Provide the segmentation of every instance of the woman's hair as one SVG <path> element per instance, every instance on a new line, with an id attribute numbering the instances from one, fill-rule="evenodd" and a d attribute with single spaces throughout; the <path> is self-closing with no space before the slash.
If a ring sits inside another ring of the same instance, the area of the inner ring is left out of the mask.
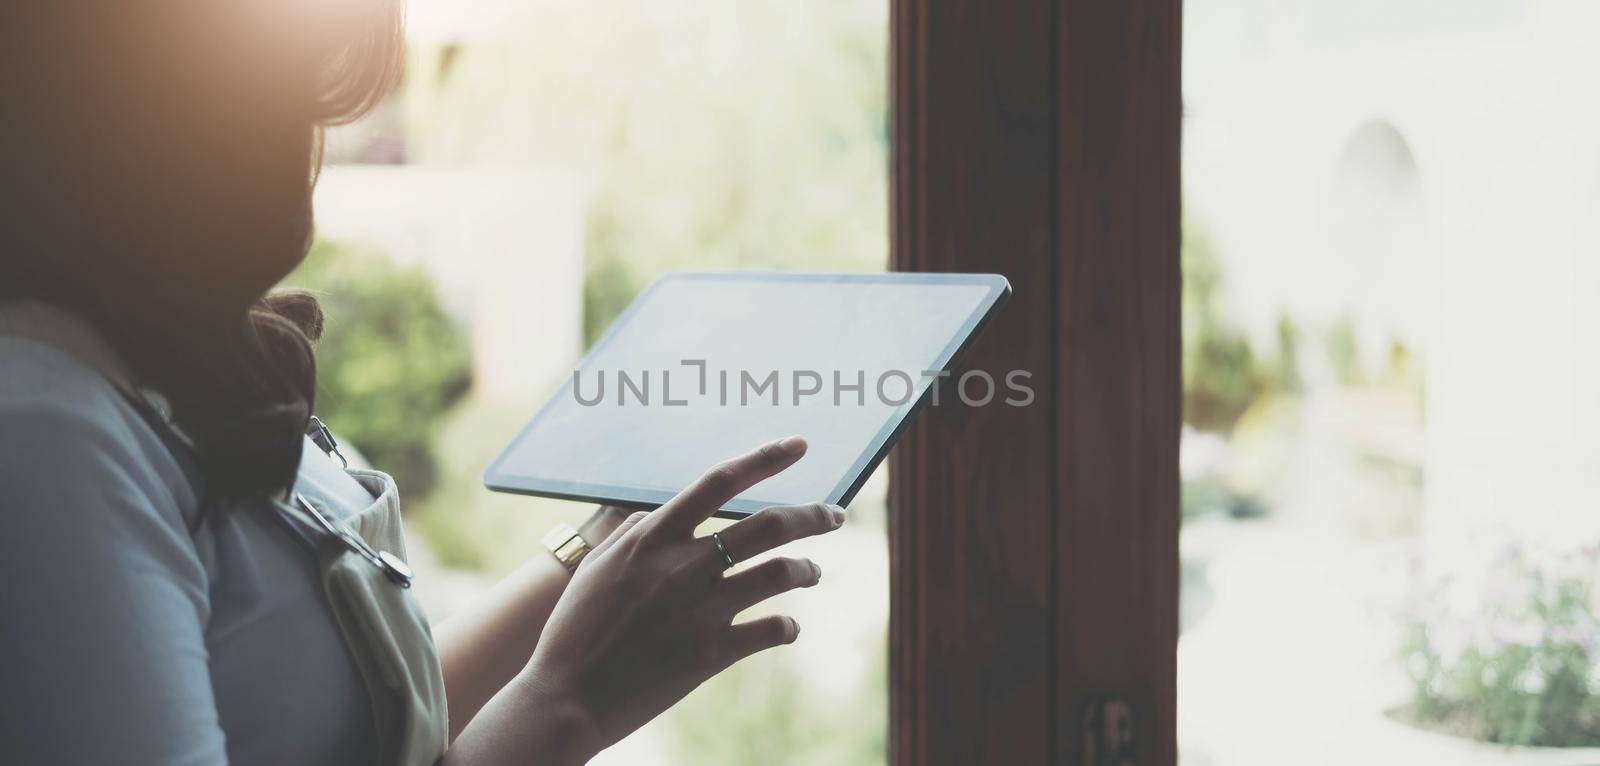
<path id="1" fill-rule="evenodd" d="M 155 0 L 6 0 L 0 11 L 0 299 L 37 298 L 88 318 L 130 366 L 138 380 L 167 394 L 179 424 L 195 441 L 208 496 L 219 499 L 267 496 L 292 486 L 314 397 L 316 372 L 311 344 L 321 332 L 321 312 L 311 296 L 267 293 L 304 258 L 311 235 L 311 193 L 320 159 L 321 127 L 353 120 L 374 106 L 398 80 L 402 40 L 401 0 Z"/>

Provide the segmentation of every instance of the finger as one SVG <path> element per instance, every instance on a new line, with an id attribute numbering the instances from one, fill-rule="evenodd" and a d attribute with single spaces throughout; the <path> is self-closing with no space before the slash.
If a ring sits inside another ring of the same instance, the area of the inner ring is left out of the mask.
<path id="1" fill-rule="evenodd" d="M 634 527 L 646 518 L 649 514 L 643 511 L 639 511 L 631 514 L 620 523 L 614 530 L 585 557 L 586 559 L 595 557 L 611 547 Z"/>
<path id="2" fill-rule="evenodd" d="M 758 652 L 794 642 L 799 635 L 800 627 L 792 617 L 773 615 L 730 626 L 725 634 L 722 657 L 724 668 Z"/>
<path id="3" fill-rule="evenodd" d="M 719 533 L 725 547 L 735 563 L 747 560 L 795 540 L 828 532 L 841 526 L 845 518 L 843 508 L 821 502 L 797 506 L 777 506 L 764 509 L 736 523 Z"/>
<path id="4" fill-rule="evenodd" d="M 731 616 L 772 597 L 794 589 L 814 586 L 820 581 L 821 570 L 815 563 L 807 559 L 782 557 L 770 559 L 741 572 L 730 575 L 719 585 L 716 597 L 721 607 Z"/>
<path id="5" fill-rule="evenodd" d="M 655 512 L 647 523 L 654 527 L 688 532 L 736 496 L 763 480 L 783 471 L 806 453 L 806 441 L 799 436 L 791 436 L 784 439 L 770 442 L 752 451 L 713 467 L 687 488 Z"/>

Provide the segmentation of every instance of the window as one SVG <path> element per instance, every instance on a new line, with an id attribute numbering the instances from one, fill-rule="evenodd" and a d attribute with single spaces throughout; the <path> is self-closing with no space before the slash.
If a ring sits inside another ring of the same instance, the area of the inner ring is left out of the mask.
<path id="1" fill-rule="evenodd" d="M 453 3 L 446 0 L 411 0 L 407 75 L 402 88 L 374 116 L 328 136 L 328 166 L 317 189 L 318 250 L 298 280 L 328 291 L 334 309 L 327 341 L 361 364 L 331 359 L 321 403 L 332 428 L 397 471 L 420 556 L 419 594 L 434 615 L 444 615 L 530 555 L 540 555 L 539 538 L 556 521 L 580 521 L 589 510 L 576 504 L 490 495 L 477 483 L 480 470 L 565 377 L 582 351 L 642 287 L 663 271 L 686 268 L 873 271 L 887 268 L 887 4 L 877 1 L 808 3 L 740 0 Z M 888 570 L 884 504 L 886 479 L 880 473 L 852 504 L 852 522 L 834 536 L 795 548 L 824 565 L 823 584 L 777 603 L 806 627 L 803 642 L 750 661 L 701 688 L 666 716 L 604 754 L 596 763 L 882 763 L 885 745 Z M 387 288 L 397 274 L 411 280 L 406 288 L 435 296 L 445 323 L 406 327 L 407 335 L 357 334 L 362 301 L 340 303 L 340 295 Z M 379 413 L 361 408 L 374 386 L 402 386 L 433 364 L 398 353 L 363 353 L 362 344 L 396 351 L 442 335 L 461 351 L 470 389 L 449 376 L 414 394 L 412 411 Z"/>
<path id="2" fill-rule="evenodd" d="M 1179 737 L 1185 763 L 1519 764 L 1591 760 L 1600 742 L 1597 567 L 1595 413 L 1597 361 L 1593 216 L 1596 200 L 1595 110 L 1586 88 L 1599 61 L 1579 31 L 1599 20 L 1588 5 L 1551 3 L 1262 3 L 1211 0 L 1187 4 L 1184 83 L 1187 426 L 1183 443 L 1184 628 L 1179 659 Z"/>

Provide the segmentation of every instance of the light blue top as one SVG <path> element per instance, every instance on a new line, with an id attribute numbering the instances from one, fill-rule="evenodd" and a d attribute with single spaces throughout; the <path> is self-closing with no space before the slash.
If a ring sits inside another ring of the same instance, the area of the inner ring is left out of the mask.
<path id="1" fill-rule="evenodd" d="M 263 508 L 213 515 L 191 534 L 199 509 L 192 489 L 165 444 L 100 371 L 115 360 L 85 324 L 54 311 L 48 319 L 74 349 L 7 334 L 8 322 L 38 320 L 37 305 L 19 315 L 14 304 L 0 307 L 0 744 L 7 764 L 360 764 L 373 749 L 370 704 L 317 582 L 312 553 Z M 372 496 L 308 441 L 297 488 L 336 510 L 372 503 Z"/>

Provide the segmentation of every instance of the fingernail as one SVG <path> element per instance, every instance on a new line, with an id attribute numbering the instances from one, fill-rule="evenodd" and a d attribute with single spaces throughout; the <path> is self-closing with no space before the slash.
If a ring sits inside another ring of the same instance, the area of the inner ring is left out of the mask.
<path id="1" fill-rule="evenodd" d="M 822 573 L 819 565 L 814 562 L 810 562 L 814 574 L 812 584 L 819 583 Z"/>
<path id="2" fill-rule="evenodd" d="M 798 622 L 792 618 L 787 618 L 790 627 L 789 640 L 791 643 L 797 639 L 800 632 L 800 626 Z"/>
<path id="3" fill-rule="evenodd" d="M 834 527 L 842 525 L 846 518 L 844 508 L 834 505 L 829 507 L 831 517 Z"/>
<path id="4" fill-rule="evenodd" d="M 785 438 L 779 442 L 779 447 L 787 453 L 796 455 L 801 454 L 805 451 L 807 445 L 805 439 L 797 435 L 793 435 Z"/>

